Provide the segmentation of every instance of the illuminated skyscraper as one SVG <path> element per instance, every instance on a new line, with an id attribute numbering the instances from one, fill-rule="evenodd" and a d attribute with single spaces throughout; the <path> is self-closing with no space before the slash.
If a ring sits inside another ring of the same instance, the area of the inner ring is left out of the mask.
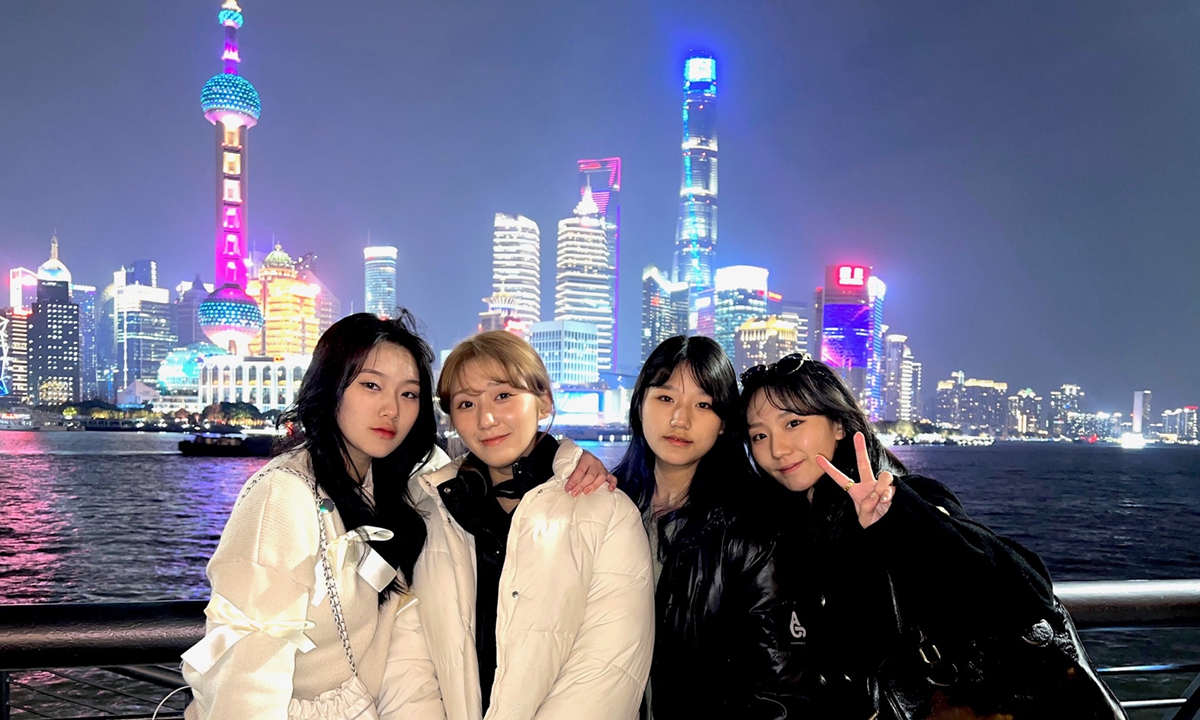
<path id="1" fill-rule="evenodd" d="M 29 390 L 33 404 L 55 405 L 78 401 L 80 392 L 79 339 L 79 307 L 71 301 L 71 273 L 58 258 L 58 240 L 55 236 L 51 241 L 50 258 L 38 269 L 38 297 L 34 304 L 29 326 Z"/>
<path id="2" fill-rule="evenodd" d="M 159 365 L 177 344 L 177 337 L 172 331 L 172 304 L 169 289 L 127 283 L 128 273 L 124 268 L 114 273 L 114 280 L 101 295 L 97 331 L 101 378 L 105 387 L 101 389 L 110 399 L 136 381 L 140 381 L 152 387 L 156 385 Z"/>
<path id="3" fill-rule="evenodd" d="M 216 145 L 217 181 L 214 291 L 199 307 L 200 324 L 208 338 L 221 348 L 244 355 L 250 343 L 262 328 L 263 320 L 260 308 L 246 293 L 248 220 L 247 211 L 247 148 L 248 132 L 258 121 L 261 109 L 259 96 L 253 85 L 238 74 L 239 54 L 237 31 L 243 24 L 243 16 L 236 0 L 225 0 L 217 18 L 226 31 L 223 55 L 224 72 L 209 79 L 201 92 L 201 103 L 204 115 L 216 127 Z"/>
<path id="4" fill-rule="evenodd" d="M 882 401 L 881 419 L 891 421 L 919 421 L 920 410 L 918 400 L 920 388 L 920 372 L 919 367 L 907 342 L 908 336 L 900 334 L 887 334 L 884 338 L 884 347 L 881 365 L 882 377 L 881 397 Z"/>
<path id="5" fill-rule="evenodd" d="M 1152 394 L 1150 390 L 1135 391 L 1132 418 L 1132 432 L 1138 434 L 1146 436 L 1151 435 L 1153 419 L 1151 404 Z"/>
<path id="6" fill-rule="evenodd" d="M 72 284 L 72 302 L 79 306 L 80 354 L 80 397 L 83 401 L 100 397 L 100 390 L 97 373 L 98 366 L 97 345 L 97 322 L 96 311 L 97 287 L 88 285 Z"/>
<path id="7" fill-rule="evenodd" d="M 396 274 L 398 251 L 394 246 L 370 246 L 364 248 L 365 274 L 365 298 L 364 311 L 386 319 L 396 316 L 397 301 L 396 286 Z"/>
<path id="8" fill-rule="evenodd" d="M 300 280 L 291 257 L 278 245 L 264 258 L 256 277 L 248 282 L 248 293 L 254 297 L 264 312 L 264 328 L 251 344 L 251 353 L 263 356 L 305 355 L 312 353 L 320 335 L 317 300 L 320 292 L 320 286 Z"/>
<path id="9" fill-rule="evenodd" d="M 755 318 L 747 320 L 737 330 L 735 336 L 735 354 L 731 358 L 736 372 L 740 373 L 755 365 L 765 365 L 777 362 L 783 357 L 800 351 L 798 345 L 798 327 L 796 323 L 776 316 L 770 316 L 766 318 Z"/>
<path id="10" fill-rule="evenodd" d="M 620 197 L 621 175 L 621 159 L 617 157 L 598 159 L 587 159 L 578 161 L 581 198 L 590 187 L 595 202 L 604 221 L 612 267 L 613 326 L 612 331 L 612 366 L 616 368 L 619 337 L 621 219 Z"/>
<path id="11" fill-rule="evenodd" d="M 877 275 L 871 275 L 868 280 L 869 318 L 870 336 L 868 350 L 868 362 L 865 388 L 860 399 L 864 409 L 872 421 L 884 420 L 883 390 L 884 382 L 884 333 L 886 327 L 883 323 L 883 305 L 886 292 L 886 285 Z"/>
<path id="12" fill-rule="evenodd" d="M 714 254 L 717 240 L 718 148 L 716 125 L 716 100 L 717 88 L 715 59 L 708 53 L 691 53 L 685 62 L 684 74 L 683 133 L 683 160 L 680 205 L 671 280 L 686 282 L 693 292 L 711 289 L 713 282 Z"/>
<path id="13" fill-rule="evenodd" d="M 571 217 L 558 222 L 556 269 L 555 321 L 574 321 L 593 324 L 597 327 L 598 349 L 597 365 L 600 372 L 612 370 L 613 286 L 613 267 L 603 218 L 588 187 Z"/>
<path id="14" fill-rule="evenodd" d="M 650 265 L 643 270 L 642 279 L 642 314 L 641 361 L 644 362 L 655 348 L 668 338 L 678 335 L 686 334 L 688 329 L 688 287 L 686 283 L 674 283 L 661 273 L 657 267 Z"/>
<path id="15" fill-rule="evenodd" d="M 29 402 L 29 328 L 31 312 L 11 307 L 3 309 L 0 319 L 4 323 L 3 364 L 3 380 L 2 384 L 3 394 L 22 403 Z"/>
<path id="16" fill-rule="evenodd" d="M 766 268 L 744 265 L 719 268 L 714 274 L 713 311 L 713 328 L 711 337 L 719 344 L 732 362 L 736 355 L 736 335 L 739 328 L 748 321 L 767 314 L 767 292 L 769 272 Z"/>
<path id="17" fill-rule="evenodd" d="M 316 305 L 318 324 L 318 335 L 322 335 L 333 324 L 342 317 L 341 302 L 315 273 L 315 266 L 317 257 L 315 253 L 305 253 L 294 264 L 298 279 L 311 285 L 315 285 L 318 289 Z"/>
<path id="18" fill-rule="evenodd" d="M 9 271 L 10 305 L 14 310 L 21 312 L 30 312 L 37 295 L 37 274 L 25 268 L 14 268 Z"/>
<path id="19" fill-rule="evenodd" d="M 868 288 L 872 269 L 864 266 L 836 265 L 826 267 L 824 288 L 819 290 L 815 303 L 819 313 L 817 320 L 820 359 L 847 381 L 861 402 L 867 389 L 867 376 L 874 344 L 872 307 Z"/>
<path id="20" fill-rule="evenodd" d="M 537 223 L 523 216 L 496 213 L 494 220 L 493 243 L 493 297 L 498 293 L 508 293 L 514 296 L 515 318 L 528 326 L 541 320 L 540 287 L 540 231 Z"/>

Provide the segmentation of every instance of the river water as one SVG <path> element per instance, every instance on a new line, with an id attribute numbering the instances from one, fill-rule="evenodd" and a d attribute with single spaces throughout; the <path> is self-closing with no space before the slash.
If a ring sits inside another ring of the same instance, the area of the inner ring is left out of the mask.
<path id="1" fill-rule="evenodd" d="M 2 603 L 196 599 L 208 597 L 203 567 L 215 548 L 228 513 L 243 481 L 266 461 L 260 458 L 188 458 L 178 454 L 176 434 L 75 432 L 44 433 L 0 431 L 0 599 Z M 975 518 L 1041 554 L 1056 581 L 1155 578 L 1200 578 L 1200 448 L 1167 446 L 1138 450 L 1050 443 L 1012 443 L 983 448 L 949 447 L 902 447 L 896 452 L 911 469 L 949 484 Z M 1088 642 L 1098 663 L 1139 660 L 1122 655 L 1154 653 L 1140 660 L 1200 659 L 1198 633 L 1174 633 L 1157 639 L 1111 635 Z M 624 450 L 619 444 L 584 443 L 611 466 Z"/>

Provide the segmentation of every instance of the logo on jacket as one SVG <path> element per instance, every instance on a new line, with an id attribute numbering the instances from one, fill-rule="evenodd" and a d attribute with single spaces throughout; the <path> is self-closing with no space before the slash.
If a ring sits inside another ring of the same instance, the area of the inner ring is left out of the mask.
<path id="1" fill-rule="evenodd" d="M 791 619 L 789 625 L 790 632 L 794 638 L 801 639 L 805 638 L 807 633 L 805 628 L 801 624 L 795 611 L 791 612 Z"/>

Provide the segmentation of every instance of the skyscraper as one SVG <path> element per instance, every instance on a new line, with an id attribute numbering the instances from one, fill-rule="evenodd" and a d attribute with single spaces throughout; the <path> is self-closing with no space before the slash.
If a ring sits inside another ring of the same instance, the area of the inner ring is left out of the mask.
<path id="1" fill-rule="evenodd" d="M 683 158 L 679 213 L 671 280 L 686 282 L 694 292 L 712 288 L 715 247 L 717 240 L 717 203 L 718 187 L 717 164 L 718 147 L 716 127 L 716 99 L 717 89 L 715 60 L 709 53 L 694 52 L 686 59 L 684 67 L 683 138 Z"/>
<path id="2" fill-rule="evenodd" d="M 299 258 L 294 265 L 299 280 L 318 287 L 317 302 L 318 335 L 322 335 L 330 326 L 342 317 L 341 300 L 330 290 L 316 274 L 315 267 L 317 257 L 315 253 L 306 253 Z"/>
<path id="3" fill-rule="evenodd" d="M 523 216 L 496 213 L 494 218 L 493 241 L 493 297 L 498 293 L 510 293 L 514 298 L 514 318 L 528 326 L 541 320 L 540 265 L 540 231 L 537 223 Z"/>
<path id="4" fill-rule="evenodd" d="M 737 329 L 735 336 L 735 354 L 731 358 L 736 372 L 740 373 L 755 365 L 765 365 L 776 362 L 785 356 L 798 352 L 798 329 L 797 324 L 774 315 L 764 318 L 753 318 L 748 320 Z"/>
<path id="5" fill-rule="evenodd" d="M 200 323 L 209 339 L 218 346 L 237 354 L 245 354 L 252 339 L 261 329 L 263 320 L 260 308 L 246 293 L 248 221 L 247 152 L 248 130 L 256 125 L 261 111 L 260 97 L 253 85 L 238 74 L 239 54 L 237 31 L 243 24 L 243 16 L 236 0 L 225 0 L 217 18 L 225 31 L 223 58 L 224 70 L 206 83 L 200 96 L 204 116 L 216 127 L 216 151 L 217 177 L 214 292 L 199 307 Z"/>
<path id="6" fill-rule="evenodd" d="M 176 294 L 172 310 L 172 331 L 176 336 L 179 347 L 183 347 L 208 341 L 199 323 L 199 307 L 212 290 L 211 286 L 206 288 L 198 273 L 193 280 L 179 283 L 175 288 Z"/>
<path id="7" fill-rule="evenodd" d="M 598 350 L 597 364 L 599 371 L 612 370 L 613 319 L 614 315 L 613 288 L 613 268 L 604 221 L 589 187 L 586 191 L 571 216 L 558 222 L 555 298 L 555 320 L 573 321 L 593 324 L 597 327 Z"/>
<path id="8" fill-rule="evenodd" d="M 19 312 L 29 312 L 36 301 L 37 291 L 37 274 L 25 268 L 12 268 L 9 273 L 10 305 L 13 309 Z"/>
<path id="9" fill-rule="evenodd" d="M 1141 390 L 1134 393 L 1132 421 L 1132 432 L 1146 436 L 1151 434 L 1151 427 L 1153 420 L 1151 402 L 1152 394 L 1150 390 Z"/>
<path id="10" fill-rule="evenodd" d="M 861 402 L 867 390 L 868 373 L 874 343 L 872 306 L 869 291 L 871 268 L 865 266 L 833 265 L 826 267 L 824 288 L 819 290 L 815 305 L 820 310 L 815 324 L 819 325 L 817 340 L 820 348 L 820 359 L 847 381 Z"/>
<path id="11" fill-rule="evenodd" d="M 3 365 L 4 369 L 3 386 L 4 394 L 22 403 L 29 402 L 29 329 L 31 310 L 23 310 L 13 307 L 3 309 L 2 318 L 4 325 Z"/>
<path id="12" fill-rule="evenodd" d="M 860 400 L 870 420 L 875 421 L 883 419 L 884 410 L 882 397 L 884 381 L 883 370 L 883 337 L 885 329 L 883 322 L 883 305 L 886 292 L 886 285 L 878 276 L 872 274 L 868 280 L 869 320 L 869 331 L 868 362 L 865 387 Z"/>
<path id="13" fill-rule="evenodd" d="M 104 386 L 103 391 L 110 400 L 135 381 L 141 381 L 152 387 L 156 385 L 159 365 L 177 344 L 177 339 L 171 329 L 172 304 L 169 289 L 126 283 L 127 273 L 124 268 L 114 273 L 114 280 L 101 295 L 97 331 L 100 373 Z"/>
<path id="14" fill-rule="evenodd" d="M 908 336 L 900 334 L 887 334 L 884 339 L 881 363 L 881 419 L 891 421 L 919 421 L 920 411 L 918 398 L 920 382 L 919 364 L 915 360 L 907 341 Z"/>
<path id="15" fill-rule="evenodd" d="M 50 257 L 38 269 L 38 297 L 34 304 L 29 326 L 29 389 L 33 404 L 55 405 L 78 401 L 80 392 L 79 337 L 79 307 L 71 301 L 71 273 L 58 258 L 58 239 L 54 236 L 51 241 Z"/>
<path id="16" fill-rule="evenodd" d="M 396 316 L 397 301 L 396 288 L 396 274 L 398 251 L 395 246 L 370 246 L 363 249 L 365 268 L 365 290 L 364 311 L 386 319 Z"/>
<path id="17" fill-rule="evenodd" d="M 613 318 L 612 339 L 612 366 L 616 368 L 619 337 L 621 218 L 620 198 L 621 176 L 621 159 L 617 157 L 598 159 L 586 159 L 578 161 L 581 198 L 590 187 L 595 202 L 604 221 L 609 247 L 609 255 L 613 269 L 612 277 Z"/>
<path id="18" fill-rule="evenodd" d="M 97 374 L 98 363 L 97 350 L 97 335 L 96 308 L 97 290 L 95 286 L 72 284 L 72 300 L 79 308 L 80 399 L 84 401 L 100 397 L 100 390 Z"/>
<path id="19" fill-rule="evenodd" d="M 688 333 L 688 297 L 689 289 L 686 283 L 670 281 L 657 267 L 650 265 L 645 268 L 642 274 L 641 361 L 644 362 L 655 348 L 669 337 Z"/>
<path id="20" fill-rule="evenodd" d="M 598 349 L 598 338 L 595 324 L 568 320 L 555 320 L 536 323 L 531 326 L 529 341 L 534 349 L 543 360 L 552 382 L 563 385 L 583 385 L 597 382 L 599 378 L 597 365 Z"/>
<path id="21" fill-rule="evenodd" d="M 261 356 L 307 355 L 312 353 L 320 336 L 317 301 L 320 290 L 319 286 L 300 280 L 291 257 L 280 246 L 276 245 L 273 251 L 264 258 L 256 277 L 248 282 L 248 293 L 254 297 L 263 311 L 264 327 L 251 344 L 251 351 Z"/>
<path id="22" fill-rule="evenodd" d="M 744 265 L 719 268 L 714 274 L 713 313 L 713 337 L 732 361 L 736 354 L 736 333 L 743 324 L 750 320 L 767 314 L 767 293 L 769 272 L 766 268 Z"/>

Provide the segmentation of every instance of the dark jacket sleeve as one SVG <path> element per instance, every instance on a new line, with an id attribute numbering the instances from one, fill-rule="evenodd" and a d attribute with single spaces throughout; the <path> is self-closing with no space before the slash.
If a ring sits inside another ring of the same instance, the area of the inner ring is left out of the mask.
<path id="1" fill-rule="evenodd" d="M 742 654 L 733 661 L 740 666 L 738 675 L 745 680 L 738 693 L 731 695 L 723 716 L 761 720 L 796 717 L 796 694 L 801 671 L 799 649 L 804 643 L 803 628 L 792 627 L 795 593 L 788 591 L 788 583 L 797 581 L 786 568 L 787 560 L 779 537 L 767 535 L 762 529 L 779 526 L 763 524 L 756 530 L 743 521 L 738 536 L 730 541 L 743 544 L 743 559 L 736 588 L 740 607 L 723 608 L 724 612 L 739 613 L 744 619 Z"/>
<path id="2" fill-rule="evenodd" d="M 895 481 L 895 495 L 888 513 L 863 533 L 869 548 L 878 548 L 895 585 L 902 612 L 915 614 L 925 627 L 943 626 L 950 629 L 976 626 L 983 630 L 1021 630 L 1053 614 L 1053 591 L 1048 572 L 1037 554 L 973 521 L 950 489 L 935 480 L 918 476 L 908 476 Z"/>

